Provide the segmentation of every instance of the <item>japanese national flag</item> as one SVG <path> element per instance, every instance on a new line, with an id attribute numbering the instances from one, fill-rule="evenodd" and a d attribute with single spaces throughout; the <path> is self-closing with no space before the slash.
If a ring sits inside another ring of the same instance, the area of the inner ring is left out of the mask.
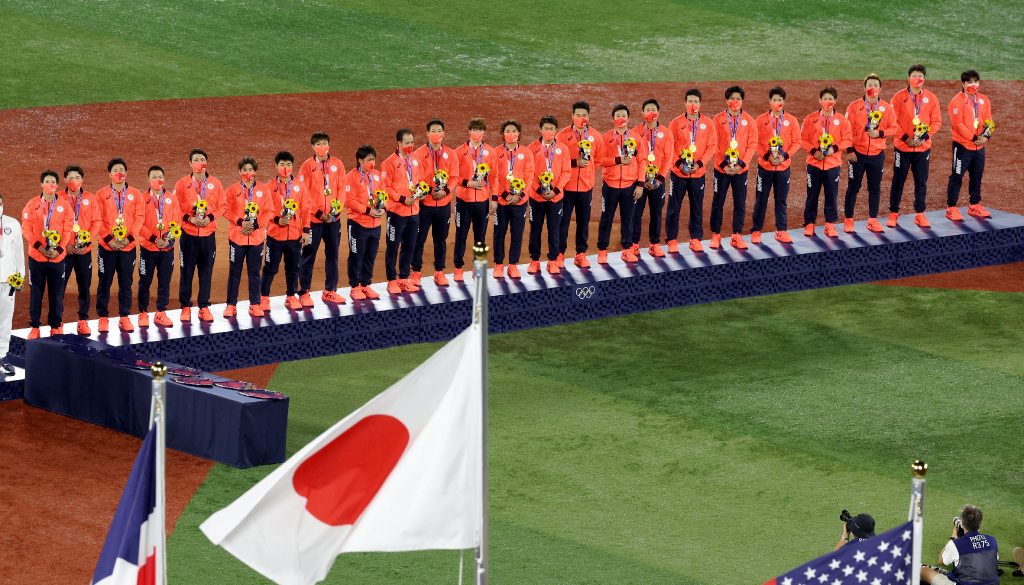
<path id="1" fill-rule="evenodd" d="M 481 333 L 478 325 L 473 325 L 401 380 L 319 436 L 237 500 L 205 521 L 200 527 L 209 539 L 279 585 L 308 585 L 324 580 L 339 553 L 472 548 L 478 546 L 482 512 Z"/>

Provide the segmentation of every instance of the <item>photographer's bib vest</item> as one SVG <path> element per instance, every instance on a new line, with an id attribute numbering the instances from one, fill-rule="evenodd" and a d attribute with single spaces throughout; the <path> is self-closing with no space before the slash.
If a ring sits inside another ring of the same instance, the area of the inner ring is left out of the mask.
<path id="1" fill-rule="evenodd" d="M 997 540 L 992 536 L 973 531 L 953 541 L 959 555 L 959 561 L 956 567 L 948 576 L 959 585 L 998 585 L 999 581 L 997 570 Z"/>

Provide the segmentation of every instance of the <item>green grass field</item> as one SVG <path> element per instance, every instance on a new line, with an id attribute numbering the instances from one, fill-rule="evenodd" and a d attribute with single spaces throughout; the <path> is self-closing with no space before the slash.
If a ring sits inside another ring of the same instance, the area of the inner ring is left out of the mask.
<path id="1" fill-rule="evenodd" d="M 920 457 L 931 464 L 926 509 L 925 559 L 934 558 L 948 535 L 950 518 L 968 501 L 980 505 L 986 513 L 985 528 L 1001 538 L 1024 535 L 1024 518 L 1020 517 L 1024 479 L 1019 459 L 1024 362 L 1019 361 L 1024 295 L 882 287 L 865 285 L 734 301 L 491 337 L 491 488 L 493 580 L 497 583 L 726 583 L 758 583 L 831 549 L 839 535 L 838 513 L 842 508 L 873 513 L 882 529 L 906 520 L 912 459 Z M 292 396 L 288 452 L 298 448 L 424 360 L 438 346 L 424 345 L 281 365 L 271 384 Z M 180 520 L 169 547 L 171 579 L 191 583 L 264 583 L 261 577 L 210 543 L 198 532 L 198 524 L 270 470 L 240 471 L 217 465 Z M 341 556 L 327 583 L 425 584 L 455 582 L 457 552 Z"/>
<path id="2" fill-rule="evenodd" d="M 1024 11 L 1008 9 L 1006 2 L 979 0 L 966 5 L 956 0 L 808 3 L 793 0 L 773 3 L 652 0 L 639 3 L 594 2 L 588 6 L 566 0 L 477 3 L 463 1 L 431 3 L 291 0 L 199 2 L 195 0 L 165 1 L 48 2 L 27 0 L 4 0 L 0 5 L 5 34 L 0 37 L 0 52 L 19 57 L 6 61 L 0 108 L 160 98 L 436 86 L 593 82 L 755 79 L 857 79 L 872 69 L 887 78 L 901 79 L 912 62 L 927 63 L 931 77 L 948 79 L 973 66 L 987 79 L 1020 79 L 1024 67 Z"/>

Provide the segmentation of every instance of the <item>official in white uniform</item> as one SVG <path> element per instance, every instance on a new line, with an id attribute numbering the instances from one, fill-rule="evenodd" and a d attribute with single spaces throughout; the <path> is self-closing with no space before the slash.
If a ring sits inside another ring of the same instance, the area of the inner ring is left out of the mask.
<path id="1" fill-rule="evenodd" d="M 9 349 L 15 302 L 15 292 L 7 282 L 9 276 L 16 273 L 24 277 L 25 271 L 24 248 L 21 226 L 18 220 L 3 213 L 3 196 L 0 194 L 0 372 L 9 375 L 15 372 L 6 359 Z"/>

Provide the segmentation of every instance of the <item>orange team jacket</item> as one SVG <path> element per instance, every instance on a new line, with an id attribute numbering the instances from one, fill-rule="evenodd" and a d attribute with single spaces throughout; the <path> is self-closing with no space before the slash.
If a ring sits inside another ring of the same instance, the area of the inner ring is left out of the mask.
<path id="1" fill-rule="evenodd" d="M 423 180 L 427 181 L 433 190 L 434 184 L 434 175 L 437 170 L 444 169 L 449 175 L 444 191 L 446 195 L 438 200 L 431 194 L 421 201 L 421 205 L 431 207 L 439 207 L 447 205 L 451 202 L 451 194 L 455 185 L 457 185 L 460 178 L 460 165 L 455 150 L 445 145 L 436 151 L 427 144 L 414 151 L 413 156 L 417 161 L 423 175 Z"/>
<path id="2" fill-rule="evenodd" d="M 723 164 L 726 150 L 730 147 L 733 136 L 732 124 L 735 128 L 735 139 L 738 144 L 737 149 L 739 153 L 738 166 L 744 171 L 748 170 L 748 165 L 756 153 L 758 145 L 758 138 L 756 124 L 754 118 L 744 110 L 740 110 L 738 117 L 730 116 L 727 109 L 715 116 L 714 120 L 717 130 L 717 149 L 713 160 L 716 171 L 724 172 Z"/>
<path id="3" fill-rule="evenodd" d="M 283 182 L 279 176 L 267 184 L 270 200 L 267 208 L 272 212 L 266 224 L 267 236 L 277 241 L 290 241 L 299 239 L 310 226 L 310 205 L 308 199 L 308 192 L 304 184 L 293 176 Z M 298 205 L 298 209 L 287 225 L 280 225 L 284 204 L 287 199 L 294 199 Z"/>
<path id="4" fill-rule="evenodd" d="M 769 111 L 760 115 L 755 121 L 758 139 L 758 165 L 768 171 L 785 171 L 791 167 L 793 157 L 800 148 L 800 123 L 795 116 L 784 111 L 781 119 L 775 116 Z M 771 155 L 769 141 L 776 134 L 780 135 L 783 141 L 781 150 L 783 154 L 783 162 L 776 166 L 769 161 Z"/>
<path id="5" fill-rule="evenodd" d="M 494 148 L 482 142 L 480 147 L 476 148 L 471 147 L 468 141 L 455 149 L 460 168 L 459 179 L 456 189 L 456 197 L 461 200 L 472 203 L 490 201 L 490 182 L 494 176 Z M 481 189 L 472 189 L 467 186 L 468 182 L 472 180 L 476 167 L 481 163 L 486 163 L 492 170 Z"/>
<path id="6" fill-rule="evenodd" d="M 951 121 L 953 141 L 967 150 L 978 150 L 985 147 L 977 145 L 973 142 L 984 130 L 984 121 L 993 119 L 991 104 L 988 97 L 978 92 L 973 97 L 960 90 L 948 105 L 948 109 Z M 977 119 L 977 127 L 974 126 Z"/>
<path id="7" fill-rule="evenodd" d="M 381 163 L 380 173 L 384 188 L 389 193 L 389 199 L 385 208 L 390 212 L 400 216 L 407 217 L 418 215 L 420 208 L 420 201 L 414 201 L 411 206 L 407 203 L 412 195 L 409 184 L 415 184 L 422 180 L 432 186 L 432 177 L 427 177 L 422 171 L 420 161 L 411 155 L 403 157 L 397 150 Z"/>
<path id="8" fill-rule="evenodd" d="M 274 198 L 268 185 L 255 180 L 251 189 L 240 180 L 229 185 L 225 192 L 224 218 L 229 222 L 229 240 L 233 243 L 240 246 L 248 246 L 264 244 L 266 237 L 266 228 L 271 222 L 275 215 L 273 202 Z M 253 232 L 247 235 L 242 234 L 242 225 L 246 216 L 245 208 L 249 201 L 255 202 L 259 208 L 256 218 L 255 228 Z"/>
<path id="9" fill-rule="evenodd" d="M 932 139 L 941 127 L 941 110 L 936 95 L 925 88 L 916 96 L 910 93 L 909 88 L 904 88 L 895 94 L 890 103 L 896 115 L 897 128 L 895 133 L 894 146 L 905 152 L 923 152 L 931 148 Z M 929 137 L 918 147 L 912 148 L 905 142 L 914 136 L 914 123 L 915 111 L 922 122 L 930 126 Z"/>
<path id="10" fill-rule="evenodd" d="M 600 132 L 592 127 L 586 127 L 583 132 L 578 131 L 571 125 L 558 132 L 556 136 L 556 141 L 566 146 L 570 154 L 570 162 L 571 170 L 570 179 L 566 186 L 566 190 L 576 192 L 584 192 L 591 191 L 594 187 L 596 170 L 603 157 L 603 140 Z M 590 166 L 582 167 L 578 166 L 581 154 L 581 150 L 578 145 L 585 137 L 592 145 Z"/>
<path id="11" fill-rule="evenodd" d="M 637 161 L 641 168 L 639 172 L 641 181 L 646 180 L 646 168 L 650 163 L 658 167 L 658 180 L 664 183 L 669 169 L 678 157 L 678 153 L 673 153 L 673 139 L 671 131 L 668 126 L 659 124 L 652 130 L 643 123 L 631 129 L 630 134 L 638 143 Z M 655 157 L 654 162 L 650 161 L 648 157 L 652 150 L 652 141 L 654 146 L 653 150 Z"/>
<path id="12" fill-rule="evenodd" d="M 193 236 L 208 236 L 216 232 L 216 217 L 223 215 L 224 197 L 224 189 L 219 180 L 207 174 L 205 181 L 196 181 L 190 173 L 177 181 L 175 185 L 175 192 L 182 217 L 181 223 L 184 232 Z M 208 205 L 206 213 L 211 222 L 204 227 L 193 226 L 188 220 L 194 213 L 194 204 L 201 198 L 207 199 Z"/>
<path id="13" fill-rule="evenodd" d="M 307 191 L 310 205 L 311 223 L 323 223 L 321 217 L 330 212 L 332 200 L 345 201 L 342 193 L 346 171 L 343 161 L 331 155 L 324 161 L 317 160 L 313 155 L 300 166 L 298 177 L 299 181 L 303 183 Z M 331 193 L 330 197 L 325 194 L 325 187 L 330 187 Z"/>
<path id="14" fill-rule="evenodd" d="M 72 243 L 73 211 L 68 201 L 59 191 L 52 203 L 47 203 L 41 195 L 32 198 L 24 207 L 22 217 L 22 235 L 28 246 L 28 256 L 37 262 L 56 263 L 63 261 L 67 254 L 67 247 Z M 47 229 L 59 231 L 62 239 L 55 249 L 59 254 L 52 259 L 44 256 L 40 250 L 46 245 L 42 232 Z M 47 215 L 50 216 L 47 224 Z"/>
<path id="15" fill-rule="evenodd" d="M 143 224 L 146 201 L 141 192 L 134 188 L 126 185 L 123 192 L 118 190 L 116 199 L 112 185 L 107 185 L 96 192 L 97 199 L 102 215 L 99 232 L 91 234 L 94 240 L 98 239 L 102 248 L 108 250 L 114 250 L 108 245 L 113 239 L 111 231 L 116 224 L 118 216 L 118 203 L 121 202 L 121 214 L 124 220 L 124 225 L 128 232 L 126 239 L 128 243 L 123 247 L 121 251 L 134 251 Z"/>
<path id="16" fill-rule="evenodd" d="M 534 159 L 535 178 L 529 189 L 529 198 L 539 202 L 557 202 L 563 199 L 565 186 L 569 182 L 571 174 L 570 157 L 569 149 L 555 140 L 550 145 L 546 145 L 540 140 L 535 140 L 528 148 L 533 153 Z M 554 196 L 550 199 L 545 199 L 539 192 L 540 186 L 539 175 L 548 169 L 553 175 L 552 185 Z"/>
<path id="17" fill-rule="evenodd" d="M 850 122 L 834 108 L 831 116 L 823 116 L 820 110 L 805 117 L 801 132 L 801 145 L 808 153 L 806 164 L 822 170 L 827 170 L 841 166 L 843 154 L 852 144 L 852 134 Z M 820 161 L 813 157 L 814 153 L 820 150 L 819 140 L 826 128 L 835 141 L 832 153 Z"/>
<path id="18" fill-rule="evenodd" d="M 611 129 L 601 136 L 604 143 L 602 147 L 603 157 L 601 161 L 603 182 L 610 187 L 619 189 L 636 187 L 643 184 L 643 175 L 640 169 L 639 154 L 639 141 L 637 145 L 637 154 L 630 160 L 629 164 L 622 164 L 622 160 L 625 155 L 625 141 L 632 137 L 627 130 L 621 134 Z"/>
<path id="19" fill-rule="evenodd" d="M 91 236 L 98 234 L 102 224 L 102 215 L 95 194 L 84 190 L 79 194 L 68 193 L 66 187 L 62 193 L 69 202 L 73 213 L 73 225 L 78 224 L 81 230 L 85 230 L 89 231 Z M 91 252 L 93 245 L 91 240 L 90 243 L 84 248 L 84 252 Z"/>
<path id="20" fill-rule="evenodd" d="M 155 193 L 150 189 L 141 195 L 146 202 L 143 212 L 144 216 L 142 226 L 139 233 L 139 241 L 142 248 L 149 251 L 158 252 L 172 252 L 173 246 L 159 248 L 155 245 L 156 240 L 168 234 L 168 224 L 172 221 L 180 223 L 181 214 L 177 204 L 176 196 L 165 189 L 162 193 Z M 158 224 L 162 224 L 162 229 L 158 229 Z"/>
<path id="21" fill-rule="evenodd" d="M 696 120 L 689 119 L 685 113 L 674 119 L 669 125 L 673 146 L 672 173 L 681 178 L 703 178 L 717 150 L 718 136 L 714 120 L 701 113 Z M 687 174 L 682 172 L 681 150 L 689 147 L 691 143 L 696 145 L 697 149 L 693 156 L 698 167 L 691 173 Z"/>
<path id="22" fill-rule="evenodd" d="M 348 219 L 365 228 L 378 228 L 381 224 L 381 218 L 370 215 L 373 192 L 377 190 L 386 190 L 380 173 L 377 169 L 367 172 L 362 172 L 357 168 L 353 168 L 346 176 L 345 189 L 348 212 Z"/>
<path id="23" fill-rule="evenodd" d="M 503 145 L 495 151 L 495 164 L 492 168 L 492 175 L 490 180 L 492 200 L 504 206 L 511 205 L 506 197 L 509 193 L 509 174 L 524 181 L 526 186 L 523 194 L 515 205 L 525 205 L 528 198 L 528 193 L 535 180 L 534 159 L 534 153 L 527 147 L 519 145 L 510 150 L 507 145 Z"/>
<path id="24" fill-rule="evenodd" d="M 850 123 L 852 134 L 852 145 L 851 150 L 864 155 L 874 156 L 884 151 L 886 147 L 886 137 L 892 136 L 897 131 L 896 118 L 891 104 L 880 99 L 874 104 L 868 104 L 864 98 L 860 98 L 847 105 L 846 116 Z M 879 137 L 871 139 L 867 134 L 867 126 L 870 114 L 876 109 L 883 115 L 878 125 Z"/>

